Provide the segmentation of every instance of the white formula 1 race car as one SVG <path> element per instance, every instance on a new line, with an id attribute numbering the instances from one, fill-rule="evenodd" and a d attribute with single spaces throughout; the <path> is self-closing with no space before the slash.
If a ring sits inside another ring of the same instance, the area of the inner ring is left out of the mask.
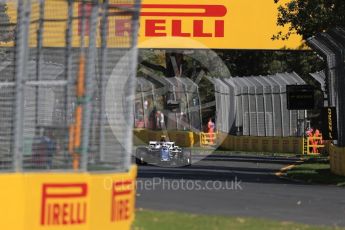
<path id="1" fill-rule="evenodd" d="M 149 163 L 150 164 L 155 164 L 167 166 L 191 166 L 191 153 L 184 150 L 178 146 L 175 145 L 175 142 L 169 142 L 164 140 L 162 141 L 150 141 L 148 146 L 141 146 L 137 148 L 136 153 L 136 163 L 140 165 Z"/>

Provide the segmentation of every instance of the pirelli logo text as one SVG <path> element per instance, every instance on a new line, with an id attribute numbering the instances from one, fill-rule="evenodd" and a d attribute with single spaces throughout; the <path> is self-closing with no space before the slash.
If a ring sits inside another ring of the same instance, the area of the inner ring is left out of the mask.
<path id="1" fill-rule="evenodd" d="M 60 226 L 77 225 L 81 225 L 86 224 L 87 220 L 87 204 L 88 186 L 86 183 L 74 184 L 62 184 L 43 184 L 42 189 L 41 217 L 41 226 Z"/>
<path id="2" fill-rule="evenodd" d="M 227 8 L 222 5 L 186 5 L 152 4 L 143 5 L 142 9 L 141 16 L 145 18 L 145 36 L 148 37 L 203 37 L 209 37 L 220 38 L 224 37 L 224 21 L 223 17 L 227 15 Z M 205 24 L 208 24 L 207 30 Z"/>
<path id="3" fill-rule="evenodd" d="M 132 197 L 134 190 L 134 184 L 132 180 L 125 180 L 127 181 L 122 181 L 114 182 L 113 185 L 112 194 L 111 201 L 112 199 L 111 212 L 111 221 L 114 222 L 126 221 L 130 220 L 133 210 L 132 210 L 134 205 Z"/>
<path id="4" fill-rule="evenodd" d="M 217 38 L 225 38 L 225 24 L 224 17 L 229 13 L 225 5 L 208 5 L 174 4 L 142 4 L 140 15 L 142 19 L 141 22 L 144 29 L 144 34 L 140 34 L 140 36 L 149 37 L 172 37 Z M 119 4 L 110 5 L 110 9 L 108 26 L 112 27 L 107 30 L 112 33 L 109 36 L 126 37 L 130 36 L 132 30 L 131 25 L 131 17 L 116 17 L 116 10 L 119 6 Z M 88 18 L 91 14 L 91 5 L 86 5 L 83 10 L 81 3 L 79 6 L 79 16 L 85 15 Z M 89 23 L 87 20 L 85 30 L 85 36 L 88 36 L 89 30 Z M 81 34 L 82 22 L 80 19 L 79 26 L 79 35 Z"/>

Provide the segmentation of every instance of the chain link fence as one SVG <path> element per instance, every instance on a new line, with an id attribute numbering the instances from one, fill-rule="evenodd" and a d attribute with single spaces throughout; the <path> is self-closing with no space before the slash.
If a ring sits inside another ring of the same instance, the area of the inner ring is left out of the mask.
<path id="1" fill-rule="evenodd" d="M 0 170 L 35 170 L 78 170 L 82 171 L 105 170 L 125 171 L 129 168 L 130 162 L 133 119 L 131 119 L 135 86 L 137 30 L 140 4 L 137 0 L 78 1 L 74 0 L 19 0 L 0 3 L 1 31 L 7 35 L 1 38 L 0 89 Z"/>

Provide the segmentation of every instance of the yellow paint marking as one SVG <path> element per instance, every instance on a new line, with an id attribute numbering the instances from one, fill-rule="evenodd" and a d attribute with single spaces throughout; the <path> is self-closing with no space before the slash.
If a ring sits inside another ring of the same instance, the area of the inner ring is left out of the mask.
<path id="1" fill-rule="evenodd" d="M 282 176 L 288 171 L 300 164 L 304 162 L 302 159 L 301 160 L 295 163 L 284 167 L 280 169 L 280 171 L 275 173 L 276 176 L 280 177 Z"/>

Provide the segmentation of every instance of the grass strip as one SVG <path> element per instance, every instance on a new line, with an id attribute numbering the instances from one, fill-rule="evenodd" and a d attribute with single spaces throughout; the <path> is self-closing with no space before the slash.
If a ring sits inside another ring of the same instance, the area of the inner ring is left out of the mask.
<path id="1" fill-rule="evenodd" d="M 218 216 L 211 216 L 199 215 L 176 212 L 164 212 L 158 211 L 138 210 L 136 213 L 136 219 L 132 230 L 177 230 L 224 230 L 259 230 L 263 229 L 268 230 L 332 230 L 330 229 L 344 230 L 344 228 L 320 227 L 289 222 L 275 221 L 262 219 Z"/>

